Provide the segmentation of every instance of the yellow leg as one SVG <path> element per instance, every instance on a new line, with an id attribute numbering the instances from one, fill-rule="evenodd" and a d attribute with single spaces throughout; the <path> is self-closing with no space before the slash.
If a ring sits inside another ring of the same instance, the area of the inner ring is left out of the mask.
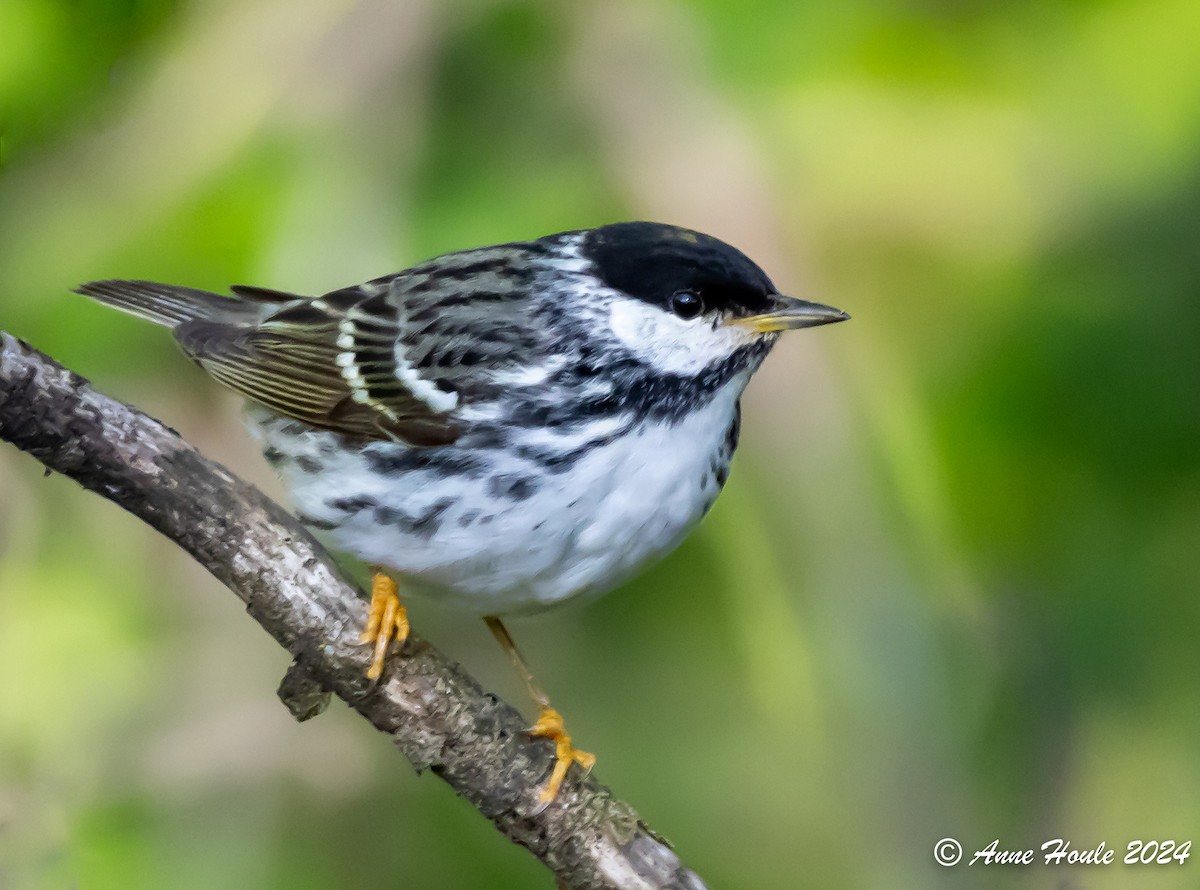
<path id="1" fill-rule="evenodd" d="M 556 762 L 550 778 L 539 794 L 539 807 L 544 808 L 556 798 L 571 763 L 577 763 L 589 772 L 597 760 L 594 754 L 574 748 L 570 736 L 565 730 L 562 716 L 556 709 L 547 706 L 541 709 L 538 720 L 529 731 L 532 736 L 548 738 L 556 744 Z"/>
<path id="2" fill-rule="evenodd" d="M 381 676 L 388 648 L 393 640 L 402 646 L 409 635 L 410 627 L 406 611 L 399 599 L 395 581 L 385 574 L 377 570 L 373 576 L 372 597 L 366 628 L 360 637 L 360 643 L 374 643 L 373 659 L 367 673 L 368 678 L 374 680 Z"/>
<path id="3" fill-rule="evenodd" d="M 556 761 L 549 780 L 539 793 L 539 811 L 549 805 L 557 796 L 571 763 L 576 763 L 586 770 L 590 770 L 597 760 L 593 754 L 574 748 L 570 735 L 566 732 L 562 715 L 551 706 L 548 697 L 535 682 L 533 676 L 511 636 L 498 618 L 489 616 L 484 619 L 526 685 L 530 695 L 539 708 L 539 717 L 529 731 L 534 738 L 547 738 L 555 743 Z"/>

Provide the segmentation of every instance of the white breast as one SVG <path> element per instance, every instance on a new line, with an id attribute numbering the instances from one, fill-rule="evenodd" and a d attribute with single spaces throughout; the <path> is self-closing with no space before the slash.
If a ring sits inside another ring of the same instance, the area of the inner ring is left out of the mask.
<path id="1" fill-rule="evenodd" d="M 720 484 L 713 472 L 714 459 L 722 453 L 746 376 L 731 380 L 707 406 L 674 424 L 649 420 L 585 454 L 564 471 L 553 474 L 516 454 L 513 448 L 487 453 L 488 471 L 471 477 L 416 469 L 388 477 L 371 468 L 362 454 L 329 448 L 331 433 L 306 433 L 302 453 L 322 464 L 320 472 L 306 472 L 295 461 L 300 443 L 266 424 L 258 430 L 266 445 L 290 455 L 280 469 L 302 515 L 336 526 L 328 532 L 333 546 L 398 573 L 410 592 L 431 594 L 483 615 L 537 610 L 570 598 L 603 593 L 678 545 L 718 494 Z M 518 498 L 496 495 L 496 479 L 532 479 L 531 491 Z M 597 420 L 591 429 L 571 432 L 576 442 L 611 432 L 622 424 L 621 417 Z M 518 444 L 552 447 L 556 434 L 549 430 L 531 430 Z M 433 515 L 435 520 L 414 531 L 411 522 L 380 521 L 390 515 L 410 518 Z M 375 506 L 350 513 L 332 505 L 352 503 L 359 498 Z"/>

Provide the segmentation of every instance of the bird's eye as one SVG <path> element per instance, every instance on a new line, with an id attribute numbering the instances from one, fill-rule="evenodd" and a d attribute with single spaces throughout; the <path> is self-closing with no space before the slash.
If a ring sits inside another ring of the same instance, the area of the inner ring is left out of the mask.
<path id="1" fill-rule="evenodd" d="M 682 319 L 693 319 L 703 311 L 703 302 L 697 294 L 691 291 L 679 291 L 672 296 L 672 311 Z"/>

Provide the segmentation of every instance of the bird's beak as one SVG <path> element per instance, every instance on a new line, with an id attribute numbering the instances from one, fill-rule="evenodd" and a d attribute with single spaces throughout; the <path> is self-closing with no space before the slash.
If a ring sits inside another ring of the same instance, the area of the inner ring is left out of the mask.
<path id="1" fill-rule="evenodd" d="M 849 314 L 828 305 L 775 294 L 772 298 L 775 304 L 769 311 L 747 317 L 732 319 L 727 323 L 750 328 L 758 333 L 765 333 L 817 326 L 843 321 L 850 318 Z"/>

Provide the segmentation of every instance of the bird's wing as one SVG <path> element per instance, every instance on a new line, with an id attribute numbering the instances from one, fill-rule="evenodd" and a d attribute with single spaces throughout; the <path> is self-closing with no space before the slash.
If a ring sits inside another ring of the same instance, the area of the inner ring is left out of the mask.
<path id="1" fill-rule="evenodd" d="M 495 396 L 494 373 L 534 359 L 545 350 L 540 326 L 533 317 L 528 293 L 532 281 L 528 258 L 516 253 L 527 245 L 508 245 L 447 255 L 397 274 L 309 299 L 251 287 L 233 289 L 238 297 L 265 305 L 262 315 L 251 324 L 202 319 L 183 322 L 174 331 L 184 350 L 219 382 L 279 413 L 316 427 L 357 437 L 399 439 L 419 446 L 451 443 L 459 434 L 458 411 L 465 403 Z"/>

